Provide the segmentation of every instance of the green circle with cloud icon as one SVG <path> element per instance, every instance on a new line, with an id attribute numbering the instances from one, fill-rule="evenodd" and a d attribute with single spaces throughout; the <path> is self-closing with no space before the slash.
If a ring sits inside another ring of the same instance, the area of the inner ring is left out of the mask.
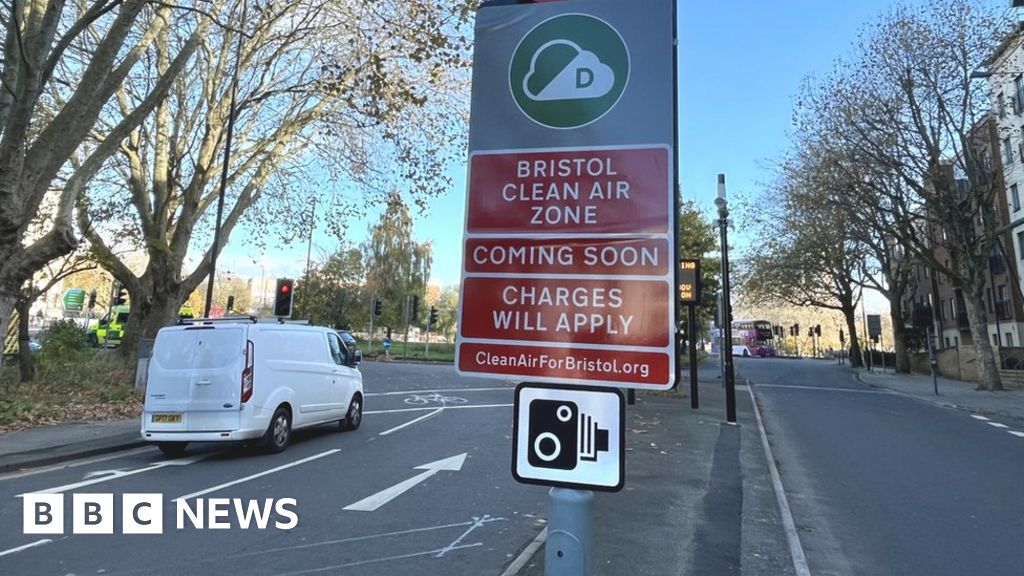
<path id="1" fill-rule="evenodd" d="M 628 83 L 630 68 L 629 54 L 625 43 L 617 31 L 605 21 L 586 14 L 567 14 L 553 17 L 539 24 L 523 37 L 513 54 L 509 68 L 509 84 L 514 99 L 520 110 L 535 122 L 550 128 L 567 129 L 582 127 L 600 119 L 614 107 L 621 97 Z"/>

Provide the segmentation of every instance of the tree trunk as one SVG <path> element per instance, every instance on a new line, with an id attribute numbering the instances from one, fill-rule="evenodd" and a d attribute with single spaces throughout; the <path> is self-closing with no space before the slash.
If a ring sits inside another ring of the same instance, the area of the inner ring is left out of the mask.
<path id="1" fill-rule="evenodd" d="M 901 373 L 909 374 L 911 370 L 909 353 L 907 349 L 906 340 L 906 336 L 903 316 L 900 307 L 900 302 L 894 298 L 890 298 L 890 314 L 893 331 L 893 343 L 895 358 L 896 372 Z"/>
<path id="2" fill-rule="evenodd" d="M 128 325 L 119 347 L 119 353 L 122 357 L 130 360 L 135 359 L 137 344 L 142 339 L 154 339 L 160 328 L 175 324 L 184 298 L 180 297 L 181 281 L 173 277 L 180 275 L 180 268 L 151 260 L 146 273 L 135 284 L 129 292 L 131 310 Z"/>
<path id="3" fill-rule="evenodd" d="M 23 384 L 34 380 L 34 366 L 31 349 L 29 347 L 29 326 L 31 301 L 27 299 L 22 299 L 17 302 L 16 308 L 19 315 L 18 329 L 19 351 L 19 363 L 20 379 Z"/>
<path id="4" fill-rule="evenodd" d="M 10 318 L 15 306 L 17 296 L 5 293 L 1 285 L 0 287 L 0 329 L 4 338 L 6 337 L 6 332 Z M 4 361 L 0 361 L 0 373 L 2 373 Z M 4 343 L 0 340 L 0 351 L 1 353 Z"/>
<path id="5" fill-rule="evenodd" d="M 985 316 L 983 300 L 980 295 L 965 294 L 965 305 L 977 358 L 978 390 L 1003 390 L 994 351 L 991 344 L 987 330 L 987 323 Z"/>
<path id="6" fill-rule="evenodd" d="M 851 367 L 856 368 L 862 368 L 864 364 L 861 354 L 861 349 L 859 340 L 857 336 L 855 309 L 853 306 L 844 306 L 842 311 L 846 322 L 850 340 L 850 356 L 849 358 Z"/>

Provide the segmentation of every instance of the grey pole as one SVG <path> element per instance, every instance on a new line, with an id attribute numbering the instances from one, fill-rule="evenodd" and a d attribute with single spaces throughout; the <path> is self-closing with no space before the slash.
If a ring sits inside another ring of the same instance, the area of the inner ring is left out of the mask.
<path id="1" fill-rule="evenodd" d="M 590 574 L 593 521 L 593 492 L 560 488 L 552 488 L 549 493 L 550 510 L 547 541 L 545 547 L 544 576 L 585 576 Z"/>
<path id="2" fill-rule="evenodd" d="M 927 345 L 930 361 L 931 371 L 933 382 L 933 387 L 934 395 L 939 396 L 937 381 L 937 361 L 931 328 L 930 327 L 926 329 L 926 335 Z"/>
<path id="3" fill-rule="evenodd" d="M 727 237 L 728 215 L 728 207 L 726 197 L 725 174 L 718 174 L 718 195 L 715 200 L 715 204 L 718 210 L 721 241 L 722 279 L 722 329 L 724 333 L 722 350 L 723 356 L 726 399 L 726 414 L 728 423 L 736 423 L 736 406 L 734 372 L 732 352 L 732 340 L 731 323 L 732 319 L 728 254 L 729 250 Z"/>

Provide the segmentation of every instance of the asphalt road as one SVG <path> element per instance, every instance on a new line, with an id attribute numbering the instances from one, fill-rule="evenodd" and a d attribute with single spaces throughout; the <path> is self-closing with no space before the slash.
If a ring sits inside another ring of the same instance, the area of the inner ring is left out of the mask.
<path id="1" fill-rule="evenodd" d="M 1024 503 L 1020 483 L 1024 475 L 1024 439 L 966 412 L 944 408 L 861 384 L 848 369 L 818 360 L 738 359 L 739 373 L 753 383 L 811 571 L 816 576 L 835 575 L 910 576 L 1019 575 L 1024 573 Z"/>
<path id="2" fill-rule="evenodd" d="M 151 447 L 54 470 L 0 477 L 0 575 L 160 574 L 277 575 L 290 574 L 396 574 L 496 575 L 541 531 L 547 503 L 546 488 L 516 484 L 510 473 L 513 386 L 499 382 L 458 378 L 450 366 L 363 363 L 366 411 L 360 430 L 342 433 L 333 425 L 294 435 L 292 445 L 280 455 L 262 455 L 240 447 L 227 448 L 211 444 L 191 446 L 184 459 L 169 461 Z M 225 519 L 232 529 L 195 529 L 190 522 L 178 530 L 175 498 L 196 494 L 185 500 L 193 511 L 201 498 L 209 507 L 211 498 L 294 499 L 298 524 L 290 530 L 274 528 L 274 522 L 288 523 L 288 517 L 273 513 L 267 529 L 241 529 L 233 508 Z M 62 535 L 23 535 L 21 494 L 56 488 L 64 493 L 66 532 Z M 72 493 L 113 493 L 115 518 L 113 535 L 71 534 Z M 164 535 L 121 534 L 122 497 L 126 493 L 162 494 Z M 373 510 L 345 508 L 420 474 L 428 477 Z M 416 467 L 447 459 L 453 470 L 425 471 Z"/>

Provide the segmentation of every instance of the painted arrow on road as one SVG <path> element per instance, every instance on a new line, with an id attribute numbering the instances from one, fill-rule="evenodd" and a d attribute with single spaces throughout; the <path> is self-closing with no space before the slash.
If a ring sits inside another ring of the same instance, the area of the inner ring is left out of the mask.
<path id="1" fill-rule="evenodd" d="M 415 467 L 415 469 L 424 470 L 424 472 L 343 508 L 344 510 L 372 512 L 376 510 L 420 483 L 441 471 L 459 471 L 467 456 L 467 452 L 440 460 L 434 462 Z"/>

